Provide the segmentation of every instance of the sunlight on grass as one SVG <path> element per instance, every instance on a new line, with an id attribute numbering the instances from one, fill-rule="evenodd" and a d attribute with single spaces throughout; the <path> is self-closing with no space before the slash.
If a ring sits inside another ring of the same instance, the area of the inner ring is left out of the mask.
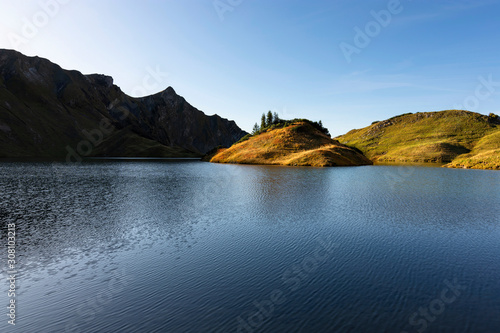
<path id="1" fill-rule="evenodd" d="M 322 133 L 306 122 L 297 122 L 287 127 L 281 128 L 274 128 L 240 142 L 227 149 L 220 149 L 210 160 L 211 162 L 222 163 L 261 164 L 267 164 L 297 166 L 313 166 L 317 167 L 332 166 L 366 165 L 373 163 L 355 150 L 344 145 Z"/>

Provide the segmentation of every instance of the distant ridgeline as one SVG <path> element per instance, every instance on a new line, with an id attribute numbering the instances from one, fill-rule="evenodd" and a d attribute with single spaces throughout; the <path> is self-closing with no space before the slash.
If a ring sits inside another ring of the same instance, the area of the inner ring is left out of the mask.
<path id="1" fill-rule="evenodd" d="M 171 87 L 155 95 L 139 98 L 134 98 L 126 95 L 114 84 L 112 77 L 96 74 L 84 75 L 77 71 L 65 70 L 45 59 L 37 57 L 28 57 L 15 51 L 0 49 L 0 157 L 32 157 L 65 158 L 69 161 L 78 161 L 88 156 L 157 157 L 170 157 L 201 156 L 215 147 L 221 145 L 229 146 L 247 134 L 238 127 L 235 122 L 222 118 L 217 115 L 208 116 L 192 106 Z"/>
<path id="2" fill-rule="evenodd" d="M 209 152 L 204 158 L 213 162 L 307 166 L 333 166 L 364 165 L 380 162 L 410 163 L 421 162 L 442 163 L 449 167 L 491 169 L 500 169 L 500 118 L 494 114 L 487 116 L 472 112 L 460 110 L 403 114 L 383 121 L 377 121 L 362 129 L 356 129 L 333 139 L 321 121 L 315 122 L 305 119 L 282 120 L 276 113 L 261 114 L 260 125 L 256 122 L 250 135 L 241 129 L 233 122 L 215 115 L 208 116 L 192 106 L 171 87 L 151 96 L 136 98 L 126 95 L 114 84 L 112 77 L 96 74 L 84 75 L 77 71 L 64 69 L 43 58 L 26 56 L 16 51 L 0 49 L 0 157 L 25 157 L 64 158 L 71 162 L 80 161 L 85 157 L 200 157 Z"/>

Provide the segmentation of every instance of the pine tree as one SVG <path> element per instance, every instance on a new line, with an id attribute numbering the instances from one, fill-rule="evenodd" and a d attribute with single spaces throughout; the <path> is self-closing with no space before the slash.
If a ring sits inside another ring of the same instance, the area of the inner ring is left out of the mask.
<path id="1" fill-rule="evenodd" d="M 254 135 L 259 132 L 259 127 L 257 123 L 255 123 L 253 127 L 252 134 Z"/>
<path id="2" fill-rule="evenodd" d="M 267 116 L 267 126 L 269 126 L 273 124 L 273 115 L 271 111 L 268 111 Z"/>
<path id="3" fill-rule="evenodd" d="M 261 124 L 260 129 L 262 130 L 267 127 L 265 114 L 263 112 L 261 119 Z"/>
<path id="4" fill-rule="evenodd" d="M 279 116 L 277 112 L 274 112 L 274 123 L 276 124 L 280 122 L 280 120 Z"/>
<path id="5" fill-rule="evenodd" d="M 320 128 L 321 132 L 323 132 L 325 135 L 330 136 L 331 136 L 328 129 L 324 127 L 321 120 L 319 120 L 318 124 Z"/>

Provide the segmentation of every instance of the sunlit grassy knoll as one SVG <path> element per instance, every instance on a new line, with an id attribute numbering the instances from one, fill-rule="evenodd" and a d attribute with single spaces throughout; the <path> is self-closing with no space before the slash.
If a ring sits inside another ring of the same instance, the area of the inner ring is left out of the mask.
<path id="1" fill-rule="evenodd" d="M 498 130 L 480 139 L 470 153 L 459 156 L 450 163 L 445 166 L 447 167 L 462 168 L 491 169 L 500 170 L 500 127 Z"/>
<path id="2" fill-rule="evenodd" d="M 449 163 L 458 157 L 466 157 L 476 161 L 469 163 L 480 166 L 479 160 L 488 156 L 487 168 L 498 168 L 498 153 L 493 148 L 489 150 L 481 149 L 481 156 L 474 152 L 483 138 L 497 131 L 500 127 L 491 121 L 487 116 L 472 112 L 459 110 L 408 114 L 394 117 L 384 121 L 376 122 L 369 126 L 361 129 L 353 130 L 337 138 L 341 143 L 358 148 L 369 158 L 375 162 L 401 162 L 405 163 L 428 162 Z"/>
<path id="3" fill-rule="evenodd" d="M 236 144 L 225 150 L 221 150 L 210 159 L 211 162 L 222 163 L 257 164 L 267 164 L 297 166 L 316 166 L 314 167 L 361 165 L 372 164 L 372 162 L 355 150 L 344 145 L 322 133 L 306 122 L 301 121 L 282 128 L 273 128 L 251 137 L 247 140 Z"/>

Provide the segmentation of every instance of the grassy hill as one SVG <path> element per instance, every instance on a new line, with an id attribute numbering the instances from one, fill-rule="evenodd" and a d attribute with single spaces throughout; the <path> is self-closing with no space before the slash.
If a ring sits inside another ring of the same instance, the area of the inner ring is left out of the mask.
<path id="1" fill-rule="evenodd" d="M 499 158 L 500 142 L 500 128 L 498 119 L 472 112 L 459 110 L 449 110 L 447 111 L 406 114 L 394 117 L 384 121 L 375 122 L 365 128 L 353 130 L 336 138 L 342 143 L 359 149 L 374 162 L 427 162 L 448 163 L 452 167 L 463 167 L 496 169 L 500 168 Z"/>
<path id="2" fill-rule="evenodd" d="M 492 133 L 485 136 L 479 140 L 470 153 L 464 154 L 457 157 L 450 163 L 446 165 L 447 167 L 464 168 L 487 169 L 493 169 L 500 170 L 500 128 Z"/>
<path id="3" fill-rule="evenodd" d="M 332 166 L 352 166 L 373 164 L 370 160 L 354 149 L 341 144 L 337 141 L 332 139 L 313 126 L 310 122 L 303 120 L 294 122 L 287 126 L 268 129 L 259 134 L 250 137 L 246 140 L 241 141 L 226 149 L 219 149 L 208 161 L 218 163 L 263 164 L 297 166 L 313 166 L 317 167 Z"/>

